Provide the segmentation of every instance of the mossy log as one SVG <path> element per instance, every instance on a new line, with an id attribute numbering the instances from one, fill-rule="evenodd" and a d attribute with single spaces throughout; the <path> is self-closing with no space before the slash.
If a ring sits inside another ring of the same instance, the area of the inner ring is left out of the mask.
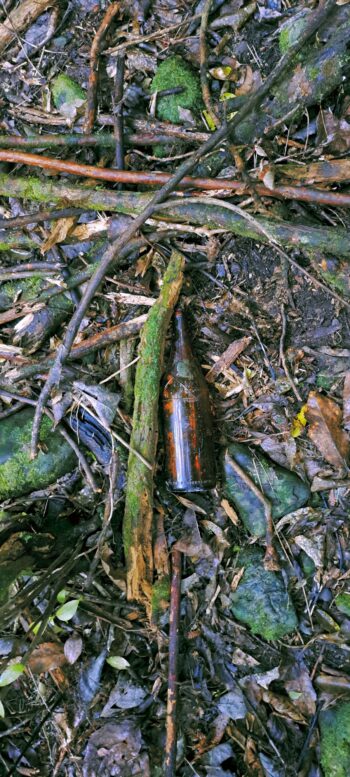
<path id="1" fill-rule="evenodd" d="M 133 422 L 133 429 L 130 442 L 131 448 L 139 453 L 149 463 L 150 468 L 134 453 L 129 453 L 123 535 L 127 574 L 127 595 L 129 599 L 143 602 L 150 612 L 152 589 L 153 565 L 152 538 L 153 508 L 153 470 L 155 465 L 158 429 L 158 400 L 166 333 L 173 310 L 177 302 L 183 279 L 184 258 L 178 251 L 173 251 L 163 281 L 159 298 L 150 311 L 142 332 L 135 380 Z"/>
<path id="2" fill-rule="evenodd" d="M 292 66 L 272 89 L 258 110 L 253 113 L 234 130 L 233 141 L 241 143 L 250 143 L 261 136 L 270 132 L 284 120 L 288 123 L 299 120 L 307 108 L 313 105 L 321 104 L 326 96 L 334 91 L 343 81 L 350 62 L 349 40 L 350 18 L 350 9 L 349 5 L 335 7 L 330 18 L 320 27 L 315 43 L 306 47 L 295 56 Z M 302 26 L 308 23 L 308 14 L 304 19 L 298 20 L 298 27 L 293 34 L 293 22 L 281 32 L 280 47 L 285 52 L 300 34 Z"/>
<path id="3" fill-rule="evenodd" d="M 50 202 L 62 206 L 73 205 L 96 211 L 100 210 L 134 215 L 140 213 L 152 199 L 152 193 L 118 192 L 102 188 L 91 189 L 72 184 L 66 184 L 43 181 L 35 177 L 14 177 L 4 174 L 0 178 L 0 195 L 16 197 L 42 202 Z M 345 229 L 328 227 L 319 227 L 261 218 L 254 219 L 282 245 L 288 248 L 296 248 L 313 256 L 315 260 L 321 261 L 324 254 L 328 254 L 334 257 L 349 259 L 350 251 L 348 233 Z M 153 217 L 175 223 L 181 221 L 215 229 L 222 228 L 241 236 L 250 238 L 260 242 L 268 242 L 267 237 L 242 216 L 218 205 L 193 203 L 189 199 L 183 200 L 179 198 L 179 204 L 174 204 L 171 210 L 158 211 Z"/>

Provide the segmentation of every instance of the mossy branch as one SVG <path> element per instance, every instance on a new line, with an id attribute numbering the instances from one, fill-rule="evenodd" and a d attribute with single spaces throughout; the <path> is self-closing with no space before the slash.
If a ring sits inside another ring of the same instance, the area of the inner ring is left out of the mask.
<path id="1" fill-rule="evenodd" d="M 158 432 L 158 400 L 166 332 L 181 289 L 183 278 L 184 258 L 179 252 L 173 251 L 166 271 L 164 275 L 160 296 L 150 312 L 142 332 L 135 380 L 133 422 L 133 429 L 130 442 L 131 448 L 138 451 L 151 465 L 151 470 L 137 457 L 131 453 L 129 457 L 127 477 L 126 498 L 123 532 L 124 547 L 127 572 L 127 594 L 129 599 L 140 601 L 149 609 L 151 600 L 153 568 L 152 537 L 153 507 L 153 471 L 155 462 Z"/>
<path id="2" fill-rule="evenodd" d="M 140 214 L 152 199 L 152 194 L 109 190 L 101 188 L 88 189 L 79 185 L 44 182 L 34 177 L 21 178 L 2 174 L 0 178 L 0 195 L 23 198 L 35 201 L 56 203 L 62 206 L 72 205 L 95 211 L 100 210 L 135 215 Z M 319 227 L 261 218 L 254 219 L 271 233 L 279 244 L 288 248 L 298 248 L 313 255 L 316 260 L 321 262 L 323 254 L 349 259 L 350 250 L 347 230 L 333 227 Z M 260 242 L 269 242 L 262 232 L 248 224 L 246 219 L 219 206 L 212 206 L 208 197 L 208 205 L 200 205 L 179 199 L 179 203 L 172 206 L 171 213 L 165 210 L 154 214 L 153 218 L 177 222 L 181 221 L 215 229 L 222 228 L 239 235 L 251 238 Z"/>

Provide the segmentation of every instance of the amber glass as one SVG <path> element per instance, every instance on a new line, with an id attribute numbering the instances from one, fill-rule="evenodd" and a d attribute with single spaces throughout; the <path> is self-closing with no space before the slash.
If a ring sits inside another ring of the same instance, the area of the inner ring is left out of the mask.
<path id="1" fill-rule="evenodd" d="M 177 492 L 193 492 L 204 491 L 214 487 L 216 482 L 215 469 L 215 457 L 213 439 L 213 427 L 208 388 L 201 370 L 192 352 L 186 329 L 183 312 L 179 310 L 174 314 L 174 344 L 165 378 L 162 398 L 163 406 L 165 455 L 167 482 L 170 489 Z"/>

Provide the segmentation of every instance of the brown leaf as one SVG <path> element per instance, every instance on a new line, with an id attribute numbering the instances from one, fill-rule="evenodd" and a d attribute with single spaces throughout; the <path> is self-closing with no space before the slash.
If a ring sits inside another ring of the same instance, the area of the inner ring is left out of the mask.
<path id="1" fill-rule="evenodd" d="M 69 218 L 63 218 L 58 220 L 54 225 L 49 233 L 48 237 L 42 245 L 40 250 L 41 250 L 42 255 L 49 250 L 55 245 L 63 241 L 69 235 L 73 228 L 75 223 L 75 217 L 71 217 Z"/>
<path id="2" fill-rule="evenodd" d="M 350 429 L 350 371 L 348 371 L 345 376 L 344 382 L 343 393 L 343 424 L 345 429 L 349 431 Z"/>
<path id="3" fill-rule="evenodd" d="M 297 710 L 293 704 L 288 698 L 278 694 L 276 694 L 271 691 L 266 690 L 263 694 L 263 701 L 271 705 L 276 711 L 281 716 L 299 723 L 305 723 L 306 721 L 304 716 Z"/>
<path id="4" fill-rule="evenodd" d="M 349 437 L 341 428 L 341 411 L 337 404 L 331 399 L 323 396 L 315 392 L 310 392 L 308 399 L 306 413 L 309 424 L 308 435 L 326 460 L 335 467 L 343 468 L 349 453 Z"/>
<path id="5" fill-rule="evenodd" d="M 52 671 L 64 665 L 67 661 L 62 644 L 51 642 L 41 643 L 37 648 L 35 648 L 28 661 L 28 667 L 33 674 L 40 674 Z"/>

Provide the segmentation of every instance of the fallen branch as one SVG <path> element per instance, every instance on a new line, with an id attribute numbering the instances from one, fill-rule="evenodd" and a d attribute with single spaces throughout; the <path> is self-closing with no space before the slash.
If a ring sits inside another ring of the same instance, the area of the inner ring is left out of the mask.
<path id="1" fill-rule="evenodd" d="M 133 429 L 130 442 L 131 447 L 138 451 L 153 467 L 155 464 L 158 428 L 158 398 L 166 331 L 180 292 L 183 276 L 184 258 L 179 252 L 173 251 L 163 281 L 159 298 L 151 310 L 142 333 L 135 379 L 133 423 Z M 133 454 L 129 454 L 123 534 L 127 576 L 127 595 L 129 599 L 143 602 L 149 611 L 151 603 L 153 568 L 152 535 L 153 507 L 153 473 Z"/>
<path id="2" fill-rule="evenodd" d="M 156 186 L 160 186 L 169 183 L 172 176 L 166 173 L 143 171 L 118 170 L 79 163 L 69 160 L 58 159 L 16 150 L 0 150 L 0 161 L 24 164 L 30 166 L 36 166 L 43 169 L 116 183 Z M 331 206 L 350 207 L 350 194 L 310 188 L 306 187 L 285 185 L 268 188 L 258 182 L 254 187 L 254 191 L 261 196 L 283 199 L 295 199 L 301 201 Z M 205 178 L 184 176 L 180 186 L 175 187 L 182 189 L 192 188 L 208 191 L 225 191 L 239 194 L 245 197 L 249 194 L 249 187 L 240 181 L 235 179 Z M 9 181 L 14 180 L 9 176 Z"/>
<path id="3" fill-rule="evenodd" d="M 166 733 L 164 777 L 175 777 L 176 769 L 177 737 L 177 695 L 178 673 L 179 629 L 181 590 L 181 552 L 174 548 L 171 553 L 172 565 L 172 572 L 170 594 L 169 650 L 168 671 L 167 707 L 166 718 Z"/>
<path id="4" fill-rule="evenodd" d="M 87 134 L 92 132 L 95 121 L 98 84 L 99 60 L 100 50 L 104 39 L 111 23 L 120 10 L 120 2 L 114 2 L 108 6 L 103 18 L 93 40 L 90 56 L 90 68 L 87 93 L 87 105 L 83 131 Z"/>

